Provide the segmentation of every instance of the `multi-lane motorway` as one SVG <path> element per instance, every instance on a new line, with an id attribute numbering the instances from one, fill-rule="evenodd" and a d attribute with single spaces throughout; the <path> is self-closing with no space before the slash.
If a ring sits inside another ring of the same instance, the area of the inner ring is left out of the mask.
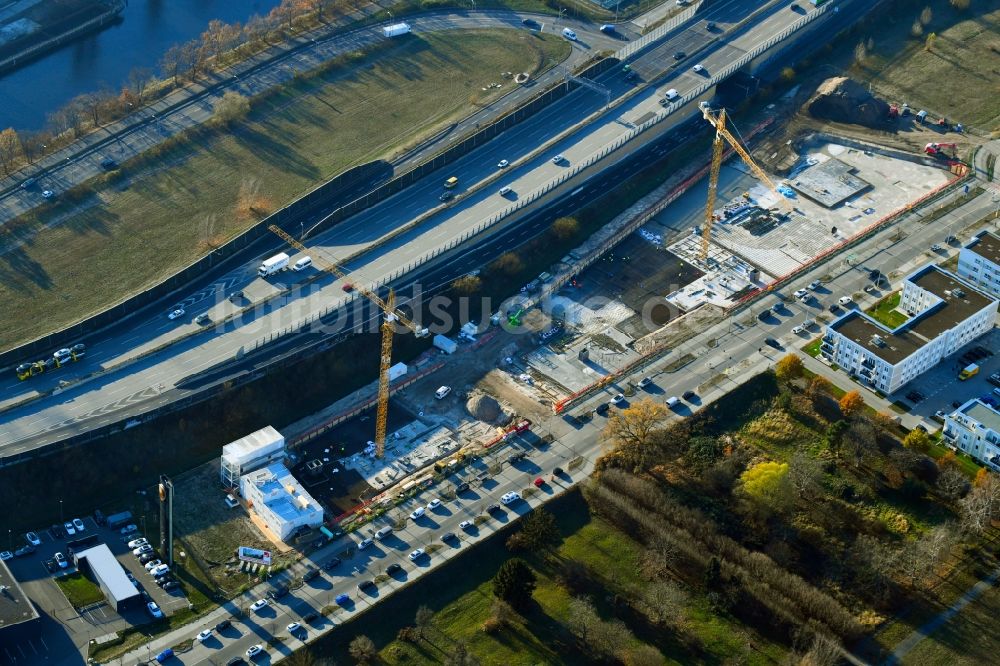
<path id="1" fill-rule="evenodd" d="M 461 197 L 387 243 L 347 264 L 359 273 L 355 281 L 376 282 L 421 259 L 436 248 L 446 245 L 530 192 L 544 186 L 560 173 L 620 140 L 636 124 L 662 110 L 658 102 L 665 88 L 675 88 L 682 94 L 703 84 L 703 75 L 692 71 L 693 64 L 701 64 L 709 75 L 802 17 L 781 4 L 755 18 L 749 25 L 730 32 L 731 27 L 757 8 L 733 1 L 715 4 L 680 32 L 638 59 L 633 66 L 645 74 L 676 66 L 662 84 L 633 96 L 596 121 L 569 131 L 575 124 L 604 105 L 605 97 L 584 87 L 441 171 L 311 241 L 315 254 L 339 257 L 367 248 L 374 241 L 439 206 L 442 181 L 453 174 L 460 178 Z M 257 311 L 252 310 L 225 326 L 181 341 L 124 368 L 3 413 L 6 424 L 0 436 L 5 455 L 13 455 L 144 410 L 147 403 L 170 391 L 179 379 L 229 359 L 269 333 L 282 330 L 347 298 L 340 282 L 321 277 L 301 293 Z M 137 323 L 128 331 L 91 346 L 88 358 L 49 377 L 44 375 L 22 384 L 8 376 L 0 387 L 0 401 L 13 401 L 51 388 L 55 382 L 116 365 L 119 361 L 164 344 L 198 327 L 189 320 L 207 310 L 216 321 L 237 312 L 247 302 L 229 302 L 224 296 L 241 287 L 254 302 L 277 290 L 274 285 L 254 278 L 255 264 L 249 264 L 185 300 L 186 319 L 170 322 L 165 314 Z M 613 72 L 599 81 L 617 98 L 632 88 Z M 307 272 L 282 274 L 275 282 L 296 282 L 310 277 Z M 543 142 L 566 131 L 566 136 L 536 155 L 532 154 Z M 512 187 L 507 199 L 497 193 L 500 186 Z M 501 172 L 496 166 L 502 158 L 513 164 Z M 704 27 L 707 20 L 715 21 L 718 29 L 711 33 Z M 474 184 L 494 177 L 481 190 L 470 190 Z M 673 60 L 678 51 L 698 56 Z M 559 153 L 567 159 L 556 165 L 551 159 Z M 567 183 L 565 188 L 578 187 L 582 180 Z M 676 123 L 688 116 L 678 112 Z M 671 118 L 660 125 L 670 127 Z"/>
<path id="2" fill-rule="evenodd" d="M 554 416 L 545 423 L 535 424 L 556 436 L 552 444 L 535 450 L 517 441 L 492 453 L 492 462 L 503 462 L 502 470 L 483 486 L 473 483 L 473 487 L 417 520 L 410 520 L 390 538 L 351 555 L 313 581 L 306 583 L 259 613 L 237 613 L 264 595 L 269 586 L 259 586 L 193 625 L 158 638 L 148 648 L 152 655 L 226 618 L 234 617 L 234 626 L 179 656 L 184 664 L 224 663 L 231 658 L 242 656 L 251 645 L 267 644 L 272 635 L 287 637 L 286 624 L 299 621 L 305 627 L 298 637 L 267 648 L 266 660 L 278 661 L 306 641 L 333 629 L 427 571 L 465 553 L 470 546 L 588 476 L 601 449 L 599 434 L 605 422 L 599 415 L 587 423 Z M 884 229 L 852 250 L 858 261 L 854 266 L 841 265 L 837 258 L 828 259 L 784 288 L 789 293 L 822 276 L 829 276 L 812 307 L 797 302 L 764 324 L 742 314 L 715 325 L 640 372 L 654 381 L 645 391 L 653 400 L 694 390 L 697 397 L 675 409 L 675 418 L 682 418 L 706 404 L 719 399 L 738 384 L 769 366 L 782 353 L 763 344 L 766 337 L 774 337 L 791 349 L 805 340 L 791 333 L 792 326 L 842 295 L 858 293 L 868 281 L 871 268 L 887 274 L 906 271 L 927 261 L 926 248 L 944 235 L 967 236 L 969 227 L 997 208 L 988 194 L 966 204 L 931 225 L 921 223 L 922 213 L 912 213 L 900 222 L 908 232 L 897 236 L 895 227 Z M 524 492 L 537 477 L 545 482 L 540 491 L 481 521 L 475 529 L 461 529 L 458 523 L 485 515 L 485 509 L 508 491 Z M 282 576 L 290 580 L 298 577 L 309 566 L 322 566 L 362 537 L 350 537 L 325 547 Z M 637 374 L 609 387 L 570 409 L 573 415 L 585 414 L 638 378 Z M 347 594 L 352 600 L 330 618 L 320 617 L 308 624 L 302 618 L 332 605 L 338 594 Z M 357 584 L 374 578 L 396 563 L 403 569 L 377 584 L 375 592 L 360 592 Z M 441 487 L 430 489 L 399 508 L 403 515 L 439 496 Z M 676 358 L 689 353 L 698 359 L 680 370 L 667 370 Z M 518 447 L 531 452 L 526 460 L 508 465 L 506 457 Z M 435 544 L 437 550 L 412 562 L 408 553 Z M 127 664 L 148 654 L 145 647 L 124 658 Z M 368 525 L 360 536 L 368 536 L 389 521 Z M 905 414 L 904 425 L 911 428 L 920 418 Z M 440 540 L 448 531 L 456 535 L 456 540 Z M 552 478 L 555 467 L 563 468 L 565 474 Z M 471 480 L 477 470 L 473 468 L 462 474 Z M 846 386 L 847 378 L 840 375 L 839 382 Z M 711 381 L 726 374 L 726 381 Z M 363 634 L 362 627 L 348 629 Z M 580 466 L 569 464 L 580 457 Z"/>

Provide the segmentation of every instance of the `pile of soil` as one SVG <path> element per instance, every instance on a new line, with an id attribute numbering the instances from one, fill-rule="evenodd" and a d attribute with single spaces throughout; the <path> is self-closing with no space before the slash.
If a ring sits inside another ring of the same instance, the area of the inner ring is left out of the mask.
<path id="1" fill-rule="evenodd" d="M 873 96 L 866 88 L 846 77 L 834 77 L 823 82 L 805 106 L 813 117 L 837 122 L 856 124 L 874 128 L 883 128 L 888 120 L 889 104 Z"/>
<path id="2" fill-rule="evenodd" d="M 502 410 L 500 405 L 496 399 L 486 394 L 479 393 L 469 399 L 466 406 L 469 414 L 473 417 L 487 423 L 494 423 L 502 416 Z"/>

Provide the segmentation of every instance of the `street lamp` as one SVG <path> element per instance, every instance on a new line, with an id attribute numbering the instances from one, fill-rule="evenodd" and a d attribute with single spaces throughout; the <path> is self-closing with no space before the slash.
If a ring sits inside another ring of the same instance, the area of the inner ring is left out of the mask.
<path id="1" fill-rule="evenodd" d="M 64 522 L 63 505 L 63 500 L 61 499 L 59 500 L 60 512 L 60 522 Z"/>

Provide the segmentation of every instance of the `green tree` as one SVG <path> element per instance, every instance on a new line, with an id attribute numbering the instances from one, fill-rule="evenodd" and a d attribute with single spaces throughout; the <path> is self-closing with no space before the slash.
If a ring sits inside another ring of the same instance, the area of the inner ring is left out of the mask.
<path id="1" fill-rule="evenodd" d="M 793 495 L 793 489 L 789 479 L 789 464 L 769 461 L 756 464 L 741 474 L 741 479 L 743 483 L 743 491 L 750 497 L 764 506 L 777 511 L 782 511 L 790 507 L 794 500 Z"/>
<path id="2" fill-rule="evenodd" d="M 790 82 L 794 80 L 796 76 L 796 73 L 794 69 L 790 67 L 786 67 L 781 70 L 780 76 L 782 80 L 786 82 Z"/>
<path id="3" fill-rule="evenodd" d="M 492 584 L 494 595 L 510 604 L 515 610 L 524 610 L 531 602 L 533 592 L 536 586 L 536 576 L 527 564 L 521 558 L 511 558 L 504 562 L 493 579 Z"/>
<path id="4" fill-rule="evenodd" d="M 248 98 L 240 94 L 233 91 L 227 91 L 216 105 L 214 115 L 214 119 L 219 123 L 223 125 L 230 125 L 233 123 L 246 118 L 250 111 L 250 102 Z"/>
<path id="5" fill-rule="evenodd" d="M 802 360 L 797 354 L 785 354 L 776 364 L 775 369 L 775 373 L 778 379 L 786 381 L 799 377 L 803 374 L 804 366 Z"/>
<path id="6" fill-rule="evenodd" d="M 520 548 L 535 551 L 555 545 L 561 539 L 554 515 L 540 507 L 529 513 L 522 521 L 521 530 L 508 541 L 508 547 L 513 549 Z"/>
<path id="7" fill-rule="evenodd" d="M 831 451 L 836 452 L 838 451 L 843 439 L 843 436 L 849 427 L 849 423 L 842 419 L 833 423 L 828 426 L 824 435 L 824 443 Z"/>

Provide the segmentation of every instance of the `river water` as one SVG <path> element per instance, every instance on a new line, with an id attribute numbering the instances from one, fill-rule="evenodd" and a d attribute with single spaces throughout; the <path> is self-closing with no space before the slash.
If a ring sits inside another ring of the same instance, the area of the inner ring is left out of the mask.
<path id="1" fill-rule="evenodd" d="M 254 14 L 266 14 L 281 0 L 129 0 L 120 22 L 69 43 L 18 70 L 0 76 L 0 129 L 11 126 L 19 130 L 36 130 L 43 127 L 47 115 L 78 95 L 107 87 L 118 91 L 126 81 L 129 73 L 135 67 L 149 68 L 158 74 L 158 63 L 169 46 L 199 37 L 210 20 L 218 19 L 227 23 L 244 22 Z"/>

